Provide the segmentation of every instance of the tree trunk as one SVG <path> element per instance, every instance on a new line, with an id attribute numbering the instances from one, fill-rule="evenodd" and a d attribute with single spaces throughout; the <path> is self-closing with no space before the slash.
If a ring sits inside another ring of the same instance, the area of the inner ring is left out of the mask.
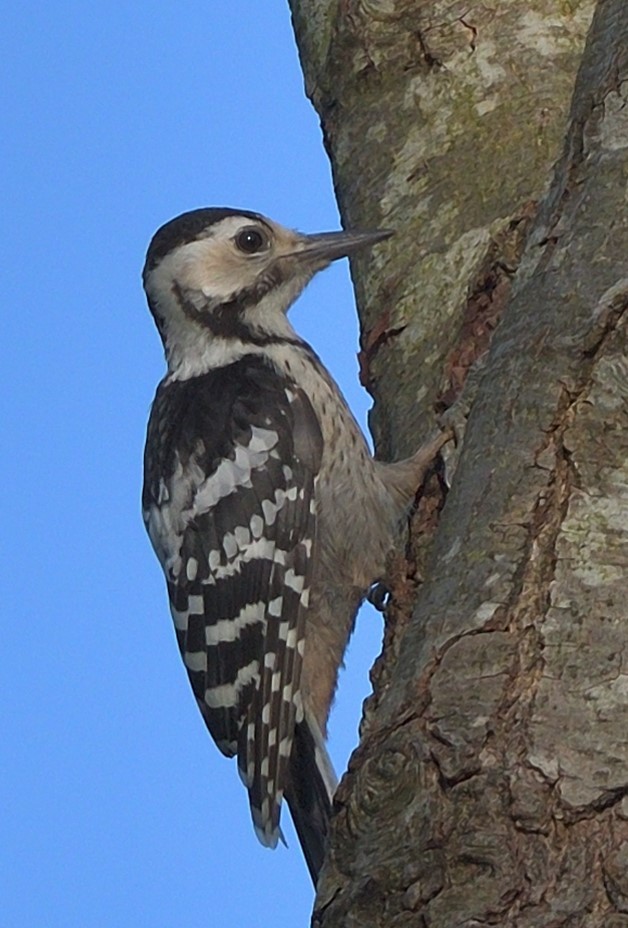
<path id="1" fill-rule="evenodd" d="M 330 853 L 319 886 L 313 923 L 328 928 L 483 926 L 619 928 L 628 924 L 628 661 L 625 655 L 628 542 L 628 374 L 625 309 L 628 305 L 628 105 L 628 4 L 623 0 L 600 0 L 579 72 L 569 120 L 567 109 L 593 3 L 517 2 L 489 5 L 353 0 L 291 0 L 308 91 L 320 113 L 344 220 L 348 226 L 390 226 L 399 232 L 378 261 L 353 265 L 363 325 L 362 373 L 376 400 L 374 428 L 381 456 L 397 457 L 410 451 L 433 426 L 434 409 L 448 408 L 459 395 L 473 361 L 489 347 L 471 409 L 460 461 L 444 506 L 440 480 L 428 487 L 412 526 L 423 533 L 410 549 L 423 580 L 417 594 L 399 564 L 387 631 L 361 744 L 339 789 Z M 548 191 L 536 209 L 568 128 L 564 149 Z"/>

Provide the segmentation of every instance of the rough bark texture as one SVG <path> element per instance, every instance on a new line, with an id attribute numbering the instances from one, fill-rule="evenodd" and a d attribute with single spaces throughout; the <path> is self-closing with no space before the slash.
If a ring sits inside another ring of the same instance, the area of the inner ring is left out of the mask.
<path id="1" fill-rule="evenodd" d="M 414 594 L 401 567 L 393 616 L 402 627 L 390 627 L 363 740 L 339 789 L 331 850 L 319 888 L 313 923 L 328 928 L 484 926 L 616 928 L 628 925 L 628 661 L 626 657 L 628 536 L 628 210 L 628 7 L 623 0 L 600 0 L 578 78 L 564 152 L 533 224 L 510 292 L 532 210 L 565 131 L 567 104 L 590 4 L 508 3 L 465 11 L 454 3 L 292 2 L 308 87 L 321 114 L 346 224 L 402 226 L 403 232 L 376 268 L 354 267 L 364 313 L 364 369 L 378 401 L 376 432 L 385 454 L 399 455 L 417 442 L 439 398 L 445 406 L 460 392 L 470 362 L 491 342 L 471 411 L 462 454 L 445 507 L 430 503 L 425 521 L 436 526 L 412 617 L 406 618 Z M 541 127 L 540 108 L 554 115 Z"/>
<path id="2" fill-rule="evenodd" d="M 394 458 L 410 453 L 431 425 L 434 404 L 441 396 L 451 401 L 470 363 L 483 349 L 503 307 L 533 202 L 541 194 L 562 142 L 575 75 L 594 5 L 593 0 L 514 0 L 475 4 L 450 0 L 290 0 L 307 91 L 320 115 L 342 215 L 347 227 L 390 227 L 398 232 L 390 246 L 378 249 L 378 258 L 354 263 L 356 289 L 363 322 L 363 377 L 377 401 L 372 424 L 381 456 Z"/>

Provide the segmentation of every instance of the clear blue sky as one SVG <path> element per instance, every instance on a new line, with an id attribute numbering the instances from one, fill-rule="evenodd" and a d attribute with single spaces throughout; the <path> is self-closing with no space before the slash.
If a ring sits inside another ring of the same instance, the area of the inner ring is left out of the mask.
<path id="1" fill-rule="evenodd" d="M 289 848 L 270 852 L 256 843 L 235 765 L 221 757 L 203 728 L 177 653 L 162 578 L 139 517 L 141 458 L 147 412 L 163 368 L 161 348 L 142 295 L 140 273 L 147 242 L 158 225 L 185 209 L 211 204 L 257 209 L 306 232 L 338 228 L 338 216 L 316 116 L 305 96 L 285 0 L 161 3 L 22 2 L 5 9 L 0 52 L 2 130 L 2 282 L 4 347 L 2 371 L 2 550 L 3 663 L 0 725 L 1 797 L 0 928 L 172 928 L 190 925 L 307 926 L 313 893 L 286 813 Z M 337 265 L 315 280 L 292 317 L 330 365 L 362 422 L 369 400 L 357 384 L 357 328 L 346 266 Z M 369 612 L 352 647 L 332 723 L 332 754 L 341 771 L 354 744 L 368 670 L 381 640 L 381 620 Z"/>

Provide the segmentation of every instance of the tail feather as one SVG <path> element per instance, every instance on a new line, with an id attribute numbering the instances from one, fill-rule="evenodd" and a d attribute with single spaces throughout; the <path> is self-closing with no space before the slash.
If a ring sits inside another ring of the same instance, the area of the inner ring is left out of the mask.
<path id="1" fill-rule="evenodd" d="M 304 722 L 297 723 L 290 761 L 289 778 L 285 795 L 308 868 L 315 888 L 326 853 L 333 797 L 337 784 L 337 779 L 319 727 L 315 719 L 306 715 Z"/>

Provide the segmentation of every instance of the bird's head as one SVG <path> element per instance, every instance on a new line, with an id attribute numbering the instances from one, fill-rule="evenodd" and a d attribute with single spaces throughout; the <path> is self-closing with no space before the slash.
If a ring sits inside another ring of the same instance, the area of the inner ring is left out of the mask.
<path id="1" fill-rule="evenodd" d="M 389 237 L 389 231 L 350 232 L 345 231 L 308 235 L 290 230 L 257 213 L 229 208 L 206 208 L 184 213 L 161 227 L 150 242 L 143 273 L 143 280 L 149 304 L 163 340 L 169 361 L 175 355 L 179 360 L 199 339 L 207 344 L 215 339 L 257 343 L 296 337 L 285 313 L 315 273 L 336 260 Z"/>

